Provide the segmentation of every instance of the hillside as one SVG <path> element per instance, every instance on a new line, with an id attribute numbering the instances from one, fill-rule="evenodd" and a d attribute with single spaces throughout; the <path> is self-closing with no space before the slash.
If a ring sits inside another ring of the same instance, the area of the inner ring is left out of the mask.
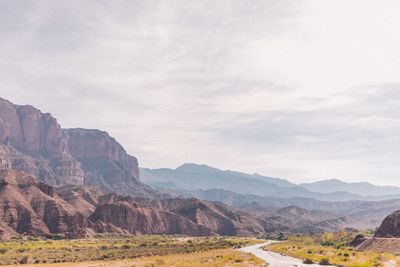
<path id="1" fill-rule="evenodd" d="M 130 196 L 123 196 L 113 193 L 105 193 L 95 188 L 84 186 L 65 186 L 58 188 L 52 187 L 32 176 L 18 171 L 10 170 L 0 170 L 0 239 L 6 239 L 21 234 L 27 234 L 37 236 L 48 236 L 56 234 L 61 234 L 67 237 L 82 237 L 91 236 L 98 233 L 145 234 L 183 234 L 193 236 L 226 235 L 251 236 L 287 229 L 273 222 L 268 222 L 253 215 L 227 205 L 194 199 L 158 199 L 139 198 L 135 199 Z"/>
<path id="2" fill-rule="evenodd" d="M 0 170 L 0 239 L 9 238 L 18 234 L 26 234 L 47 236 L 51 234 L 62 234 L 68 237 L 82 237 L 87 236 L 93 233 L 89 228 L 89 223 L 86 218 L 68 203 L 56 194 L 54 188 L 40 181 L 34 177 L 17 171 L 9 170 Z"/>

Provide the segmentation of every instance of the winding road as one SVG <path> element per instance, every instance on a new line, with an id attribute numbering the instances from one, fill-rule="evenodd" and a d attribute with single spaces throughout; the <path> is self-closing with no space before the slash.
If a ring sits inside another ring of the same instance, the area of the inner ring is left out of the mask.
<path id="1" fill-rule="evenodd" d="M 303 264 L 302 260 L 292 257 L 288 256 L 284 256 L 278 253 L 263 250 L 262 247 L 272 244 L 277 241 L 267 241 L 267 242 L 246 247 L 238 249 L 243 252 L 250 253 L 261 259 L 265 261 L 269 264 L 269 267 L 291 267 L 295 266 L 300 267 L 318 267 L 323 266 L 318 264 Z"/>

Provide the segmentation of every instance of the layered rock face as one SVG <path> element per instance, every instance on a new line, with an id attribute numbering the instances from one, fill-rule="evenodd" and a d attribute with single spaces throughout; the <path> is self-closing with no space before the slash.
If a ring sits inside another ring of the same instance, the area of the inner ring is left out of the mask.
<path id="1" fill-rule="evenodd" d="M 68 137 L 68 148 L 73 157 L 80 163 L 84 172 L 84 184 L 104 188 L 111 192 L 116 192 L 125 195 L 149 195 L 153 193 L 151 188 L 138 181 L 139 173 L 138 162 L 136 158 L 127 154 L 123 147 L 114 139 L 105 132 L 97 130 L 75 129 L 68 129 L 64 130 Z"/>
<path id="2" fill-rule="evenodd" d="M 71 155 L 68 151 L 66 134 L 62 131 L 56 120 L 49 113 L 43 114 L 38 110 L 31 106 L 17 106 L 6 100 L 0 98 L 0 160 L 2 167 L 7 167 L 20 170 L 31 174 L 50 184 L 59 185 L 70 183 L 79 184 L 83 184 L 84 174 L 79 163 Z"/>
<path id="3" fill-rule="evenodd" d="M 121 194 L 131 194 L 140 196 L 152 194 L 152 189 L 139 181 L 138 163 L 135 157 L 128 155 L 122 146 L 106 133 L 96 130 L 74 129 L 62 129 L 55 119 L 49 113 L 43 113 L 31 106 L 23 106 L 15 105 L 8 101 L 0 98 L 0 169 L 16 169 L 30 174 L 51 185 L 57 186 L 68 185 L 91 185 L 99 187 L 111 192 L 117 192 Z"/>
<path id="4" fill-rule="evenodd" d="M 375 237 L 393 237 L 400 238 L 400 210 L 396 211 L 385 218 L 375 234 Z"/>
<path id="5" fill-rule="evenodd" d="M 89 224 L 86 218 L 55 193 L 54 188 L 40 181 L 36 178 L 27 174 L 12 170 L 0 170 L 0 238 L 5 238 L 19 234 L 39 235 L 44 236 L 57 233 L 62 234 L 68 237 L 82 237 L 90 235 L 91 231 L 87 228 Z"/>

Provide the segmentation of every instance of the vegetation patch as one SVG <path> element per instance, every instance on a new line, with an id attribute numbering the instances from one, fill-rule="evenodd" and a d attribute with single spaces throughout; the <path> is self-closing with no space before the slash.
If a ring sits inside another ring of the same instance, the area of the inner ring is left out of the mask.
<path id="1" fill-rule="evenodd" d="M 234 237 L 207 237 L 189 238 L 181 236 L 154 236 L 149 235 L 137 236 L 105 235 L 100 235 L 90 239 L 65 240 L 39 239 L 14 239 L 10 241 L 0 243 L 0 265 L 41 264 L 68 263 L 102 261 L 126 260 L 138 258 L 157 256 L 191 254 L 197 252 L 205 252 L 222 249 L 232 249 L 254 244 L 260 241 L 253 239 Z M 239 262 L 242 258 L 232 259 Z"/>
<path id="2" fill-rule="evenodd" d="M 398 256 L 386 253 L 387 254 L 378 253 L 370 251 L 358 252 L 350 245 L 355 238 L 359 238 L 360 233 L 352 232 L 343 231 L 335 233 L 327 233 L 311 235 L 306 235 L 290 236 L 287 241 L 272 244 L 263 249 L 302 259 L 305 264 L 310 264 L 317 263 L 321 265 L 331 265 L 347 267 L 383 267 L 387 261 L 394 260 L 400 263 L 400 259 Z"/>

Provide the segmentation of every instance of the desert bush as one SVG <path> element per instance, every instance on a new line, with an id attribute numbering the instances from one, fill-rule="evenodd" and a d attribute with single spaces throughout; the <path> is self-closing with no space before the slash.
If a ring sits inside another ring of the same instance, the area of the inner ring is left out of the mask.
<path id="1" fill-rule="evenodd" d="M 306 264 L 313 264 L 314 262 L 310 259 L 308 258 L 304 260 L 303 263 Z"/>
<path id="2" fill-rule="evenodd" d="M 20 258 L 18 263 L 21 264 L 27 264 L 28 262 L 28 258 L 29 260 L 28 256 L 24 256 Z"/>
<path id="3" fill-rule="evenodd" d="M 319 262 L 320 265 L 330 265 L 330 262 L 328 258 L 322 258 Z"/>

